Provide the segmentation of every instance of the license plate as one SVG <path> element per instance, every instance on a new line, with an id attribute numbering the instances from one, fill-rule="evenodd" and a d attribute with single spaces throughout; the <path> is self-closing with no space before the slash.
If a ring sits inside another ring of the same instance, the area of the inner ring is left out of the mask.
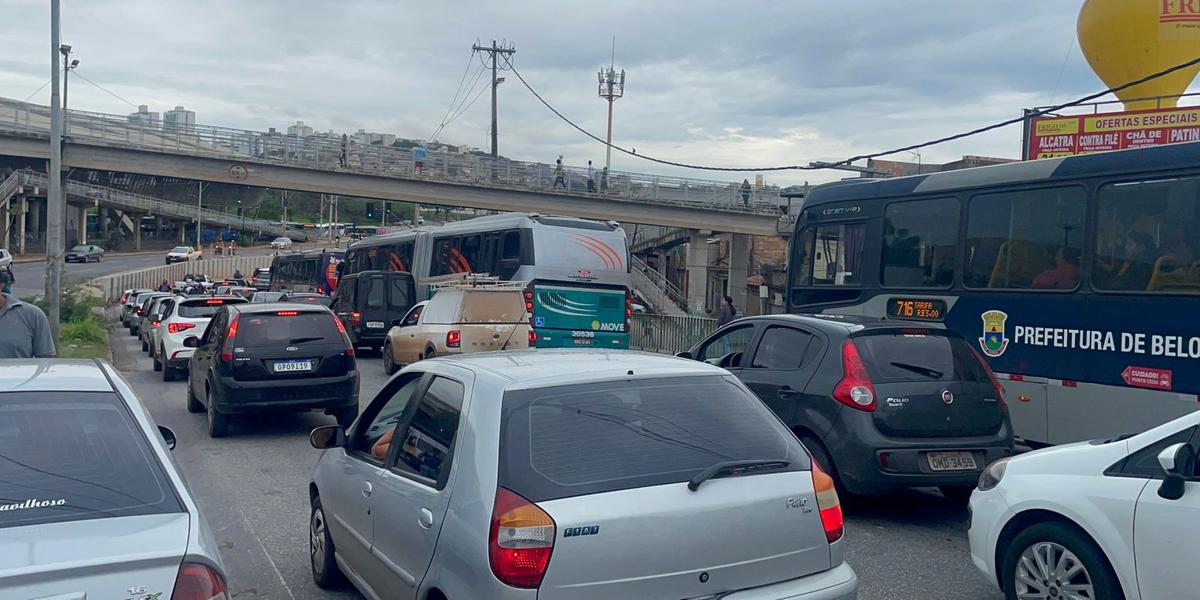
<path id="1" fill-rule="evenodd" d="M 573 338 L 572 341 L 574 345 L 584 345 L 589 346 L 593 345 L 593 339 L 583 338 Z"/>
<path id="2" fill-rule="evenodd" d="M 304 372 L 313 370 L 313 364 L 311 360 L 290 360 L 286 361 L 276 361 L 273 366 L 274 372 L 278 373 L 293 372 Z"/>
<path id="3" fill-rule="evenodd" d="M 385 323 L 380 321 L 368 321 L 365 326 L 369 329 L 382 329 L 385 327 Z"/>
<path id="4" fill-rule="evenodd" d="M 927 458 L 930 469 L 934 471 L 958 471 L 977 470 L 977 466 L 973 456 L 970 452 L 928 452 Z"/>

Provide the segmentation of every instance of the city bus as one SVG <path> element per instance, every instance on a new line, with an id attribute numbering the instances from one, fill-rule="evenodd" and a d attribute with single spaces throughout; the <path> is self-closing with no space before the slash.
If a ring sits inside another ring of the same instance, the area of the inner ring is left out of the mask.
<path id="1" fill-rule="evenodd" d="M 345 256 L 345 252 L 338 250 L 311 250 L 277 255 L 273 258 L 270 270 L 270 291 L 283 292 L 310 292 L 328 295 L 332 295 L 337 288 L 338 278 L 338 269 Z"/>
<path id="2" fill-rule="evenodd" d="M 849 180 L 815 187 L 805 201 L 790 244 L 788 312 L 862 315 L 942 323 L 970 338 L 1001 381 L 1016 434 L 1033 445 L 1066 443 L 1141 431 L 1197 409 L 1200 396 L 1200 176 L 1200 142 L 1081 156 L 1057 158 L 892 179 Z"/>
<path id="3" fill-rule="evenodd" d="M 344 274 L 373 270 L 409 271 L 414 275 L 419 298 L 429 298 L 430 284 L 457 280 L 469 275 L 486 275 L 502 281 L 528 282 L 525 294 L 538 347 L 583 347 L 628 348 L 631 307 L 629 260 L 625 231 L 615 222 L 601 222 L 575 218 L 523 213 L 508 213 L 459 221 L 436 227 L 425 227 L 363 239 L 348 246 Z"/>

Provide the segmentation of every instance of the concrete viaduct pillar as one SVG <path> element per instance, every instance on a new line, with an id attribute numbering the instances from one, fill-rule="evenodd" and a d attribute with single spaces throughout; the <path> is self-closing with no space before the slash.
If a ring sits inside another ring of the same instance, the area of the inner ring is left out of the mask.
<path id="1" fill-rule="evenodd" d="M 689 313 L 704 313 L 706 309 L 709 256 L 707 239 L 711 232 L 698 230 L 689 230 L 689 241 L 686 246 L 685 263 L 687 284 L 686 291 Z"/>
<path id="2" fill-rule="evenodd" d="M 747 290 L 746 280 L 749 274 L 750 260 L 750 236 L 743 234 L 730 234 L 729 259 L 728 288 L 727 294 L 731 296 L 736 307 L 745 311 L 749 300 Z"/>

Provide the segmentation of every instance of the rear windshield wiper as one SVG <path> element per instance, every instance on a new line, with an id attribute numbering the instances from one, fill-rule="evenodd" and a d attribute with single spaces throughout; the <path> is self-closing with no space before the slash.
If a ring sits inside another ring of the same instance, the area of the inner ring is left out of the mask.
<path id="1" fill-rule="evenodd" d="M 922 366 L 898 362 L 890 362 L 890 365 L 926 376 L 935 379 L 939 379 L 945 375 L 940 371 Z"/>
<path id="2" fill-rule="evenodd" d="M 315 341 L 320 341 L 326 338 L 320 337 L 299 337 L 297 338 L 293 338 L 289 340 L 289 344 L 295 344 L 308 342 Z"/>
<path id="3" fill-rule="evenodd" d="M 785 460 L 775 460 L 754 459 L 750 460 L 735 460 L 719 462 L 707 468 L 693 477 L 689 482 L 687 488 L 692 491 L 696 491 L 702 483 L 719 475 L 741 476 L 748 473 L 775 470 L 788 467 L 791 463 Z"/>

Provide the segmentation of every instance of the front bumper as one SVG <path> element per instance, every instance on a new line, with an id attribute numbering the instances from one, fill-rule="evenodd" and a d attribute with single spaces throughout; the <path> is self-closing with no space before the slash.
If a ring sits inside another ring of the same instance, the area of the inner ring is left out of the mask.
<path id="1" fill-rule="evenodd" d="M 972 561 L 978 570 L 994 585 L 999 586 L 996 559 L 996 545 L 1003 527 L 1016 515 L 1003 499 L 998 490 L 993 489 L 986 492 L 977 491 L 973 493 L 969 505 L 970 521 L 968 531 L 969 548 Z"/>
<path id="2" fill-rule="evenodd" d="M 218 385 L 219 389 L 214 400 L 218 411 L 224 413 L 286 412 L 319 409 L 334 409 L 358 405 L 358 373 L 354 372 L 343 376 L 288 380 L 238 381 L 231 377 L 220 376 Z"/>
<path id="3" fill-rule="evenodd" d="M 1007 421 L 992 435 L 955 438 L 894 438 L 882 435 L 875 426 L 871 414 L 846 407 L 839 422 L 824 440 L 843 484 L 850 493 L 875 494 L 902 488 L 935 486 L 972 487 L 977 483 L 982 469 L 992 462 L 1013 455 L 1013 439 L 1011 427 Z M 972 454 L 976 464 L 976 470 L 950 471 L 934 471 L 929 467 L 928 452 L 966 451 Z"/>

